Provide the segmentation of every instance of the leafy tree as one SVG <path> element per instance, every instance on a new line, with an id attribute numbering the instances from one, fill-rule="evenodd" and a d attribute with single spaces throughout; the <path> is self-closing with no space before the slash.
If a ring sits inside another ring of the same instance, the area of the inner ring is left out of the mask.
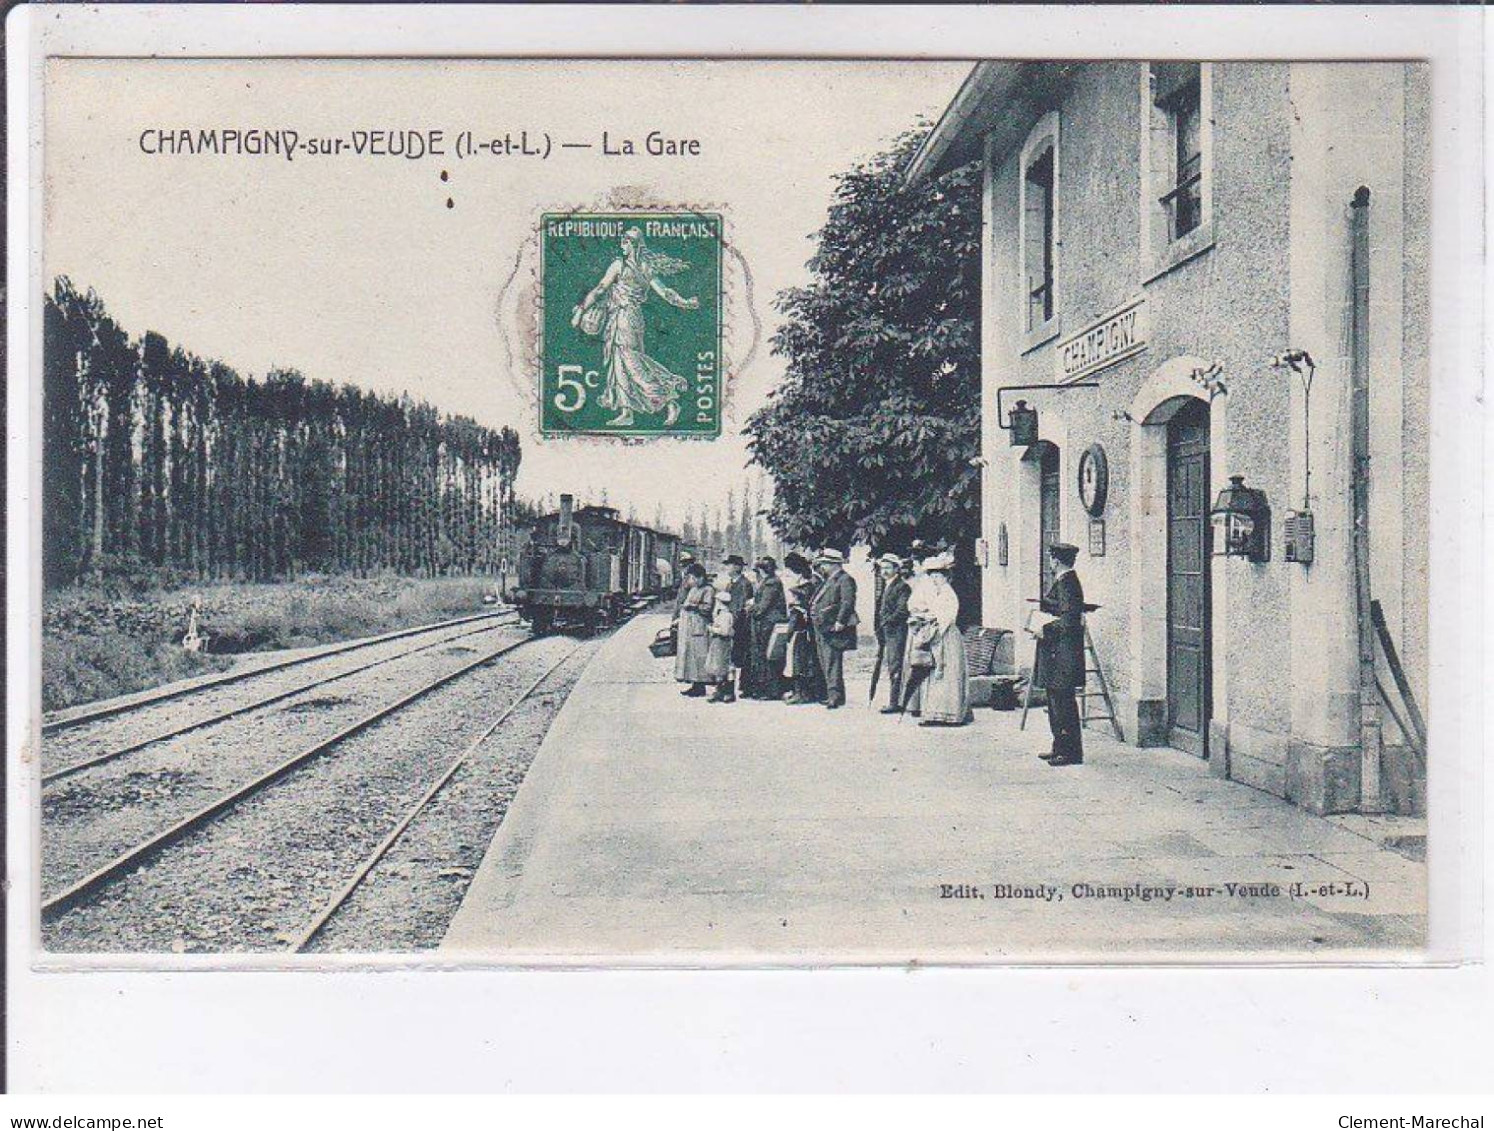
<path id="1" fill-rule="evenodd" d="M 97 295 L 60 277 L 46 301 L 44 357 L 44 563 L 48 585 L 66 584 L 88 574 L 140 572 L 146 564 L 208 577 L 283 578 L 308 570 L 491 571 L 512 548 L 513 488 L 521 457 L 519 435 L 509 426 L 495 431 L 464 417 L 445 417 L 421 402 L 308 380 L 294 369 L 276 368 L 261 380 L 244 378 L 221 362 L 204 362 L 152 331 L 135 340 L 110 319 Z"/>
<path id="2" fill-rule="evenodd" d="M 809 285 L 783 290 L 775 302 L 784 319 L 771 340 L 773 351 L 786 361 L 786 378 L 746 426 L 752 458 L 775 479 L 768 522 L 785 542 L 811 546 L 858 544 L 905 548 L 916 538 L 955 544 L 968 572 L 979 521 L 979 476 L 971 461 L 979 452 L 980 380 L 979 334 L 981 209 L 979 164 L 965 165 L 930 183 L 908 186 L 902 173 L 928 128 L 921 126 L 900 136 L 890 149 L 840 175 L 826 225 L 817 235 Z"/>

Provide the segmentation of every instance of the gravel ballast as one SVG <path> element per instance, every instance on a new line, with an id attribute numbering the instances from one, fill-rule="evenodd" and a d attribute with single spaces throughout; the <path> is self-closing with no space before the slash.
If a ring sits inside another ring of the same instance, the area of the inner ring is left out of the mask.
<path id="1" fill-rule="evenodd" d="M 403 657 L 246 714 L 144 748 L 48 785 L 42 792 L 41 853 L 43 892 L 50 896 L 135 845 L 141 843 L 220 796 L 414 689 L 498 648 L 521 643 L 528 635 L 516 627 L 500 626 Z M 138 733 L 127 716 L 118 719 L 113 747 L 135 740 Z M 445 641 L 452 633 L 432 637 Z"/>
<path id="2" fill-rule="evenodd" d="M 549 667 L 566 658 L 477 752 L 369 877 L 371 897 L 359 892 L 316 941 L 328 949 L 390 950 L 435 945 L 448 918 L 558 707 L 597 644 L 561 637 L 538 638 L 439 689 L 343 742 L 169 847 L 92 899 L 43 925 L 44 944 L 50 951 L 206 952 L 283 950 L 456 756 Z M 160 825 L 166 809 L 192 811 L 182 798 L 202 785 L 200 777 L 184 788 L 180 768 L 158 764 L 142 779 L 142 768 L 108 779 L 113 806 L 102 816 L 75 802 L 79 815 L 69 822 L 60 800 L 50 840 L 57 875 L 81 875 L 101 861 L 102 844 L 115 844 L 131 829 Z M 315 741 L 300 729 L 297 712 L 276 710 L 258 723 L 259 737 L 234 736 L 231 745 L 269 750 L 268 765 Z M 418 881 L 417 905 L 379 909 L 378 894 L 403 873 Z M 392 682 L 378 702 L 393 701 L 418 683 L 400 663 L 367 673 Z M 482 653 L 444 657 L 450 671 Z M 367 920 L 400 916 L 409 921 L 370 927 Z M 248 778 L 246 753 L 240 753 L 236 783 Z M 483 651 L 494 650 L 497 639 L 483 641 Z M 134 834 L 123 848 L 145 839 Z"/>

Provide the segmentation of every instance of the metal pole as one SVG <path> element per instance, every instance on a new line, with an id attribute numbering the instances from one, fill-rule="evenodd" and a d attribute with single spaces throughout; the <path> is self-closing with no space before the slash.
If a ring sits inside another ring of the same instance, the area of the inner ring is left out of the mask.
<path id="1" fill-rule="evenodd" d="M 1370 570 L 1369 507 L 1370 446 L 1369 441 L 1369 221 L 1370 189 L 1361 185 L 1352 198 L 1350 215 L 1352 299 L 1351 306 L 1351 401 L 1353 544 L 1358 622 L 1361 766 L 1360 810 L 1364 812 L 1383 812 L 1381 773 L 1382 734 L 1375 669 Z"/>

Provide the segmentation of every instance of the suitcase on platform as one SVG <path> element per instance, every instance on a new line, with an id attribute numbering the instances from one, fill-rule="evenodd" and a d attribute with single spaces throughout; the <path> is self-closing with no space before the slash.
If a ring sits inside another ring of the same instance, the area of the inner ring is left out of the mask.
<path id="1" fill-rule="evenodd" d="M 677 640 L 676 627 L 672 626 L 659 632 L 649 646 L 650 653 L 656 658 L 675 657 L 677 649 Z"/>

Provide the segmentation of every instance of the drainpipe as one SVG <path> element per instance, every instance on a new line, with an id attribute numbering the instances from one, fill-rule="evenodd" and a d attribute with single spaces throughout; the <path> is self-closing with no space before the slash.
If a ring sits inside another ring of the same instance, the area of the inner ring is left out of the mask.
<path id="1" fill-rule="evenodd" d="M 1370 813 L 1383 811 L 1381 776 L 1382 734 L 1375 672 L 1374 641 L 1371 607 L 1369 518 L 1370 447 L 1369 442 L 1369 189 L 1361 185 L 1352 198 L 1350 218 L 1350 255 L 1352 286 L 1350 335 L 1351 355 L 1352 508 L 1358 637 L 1361 765 L 1360 811 Z"/>

